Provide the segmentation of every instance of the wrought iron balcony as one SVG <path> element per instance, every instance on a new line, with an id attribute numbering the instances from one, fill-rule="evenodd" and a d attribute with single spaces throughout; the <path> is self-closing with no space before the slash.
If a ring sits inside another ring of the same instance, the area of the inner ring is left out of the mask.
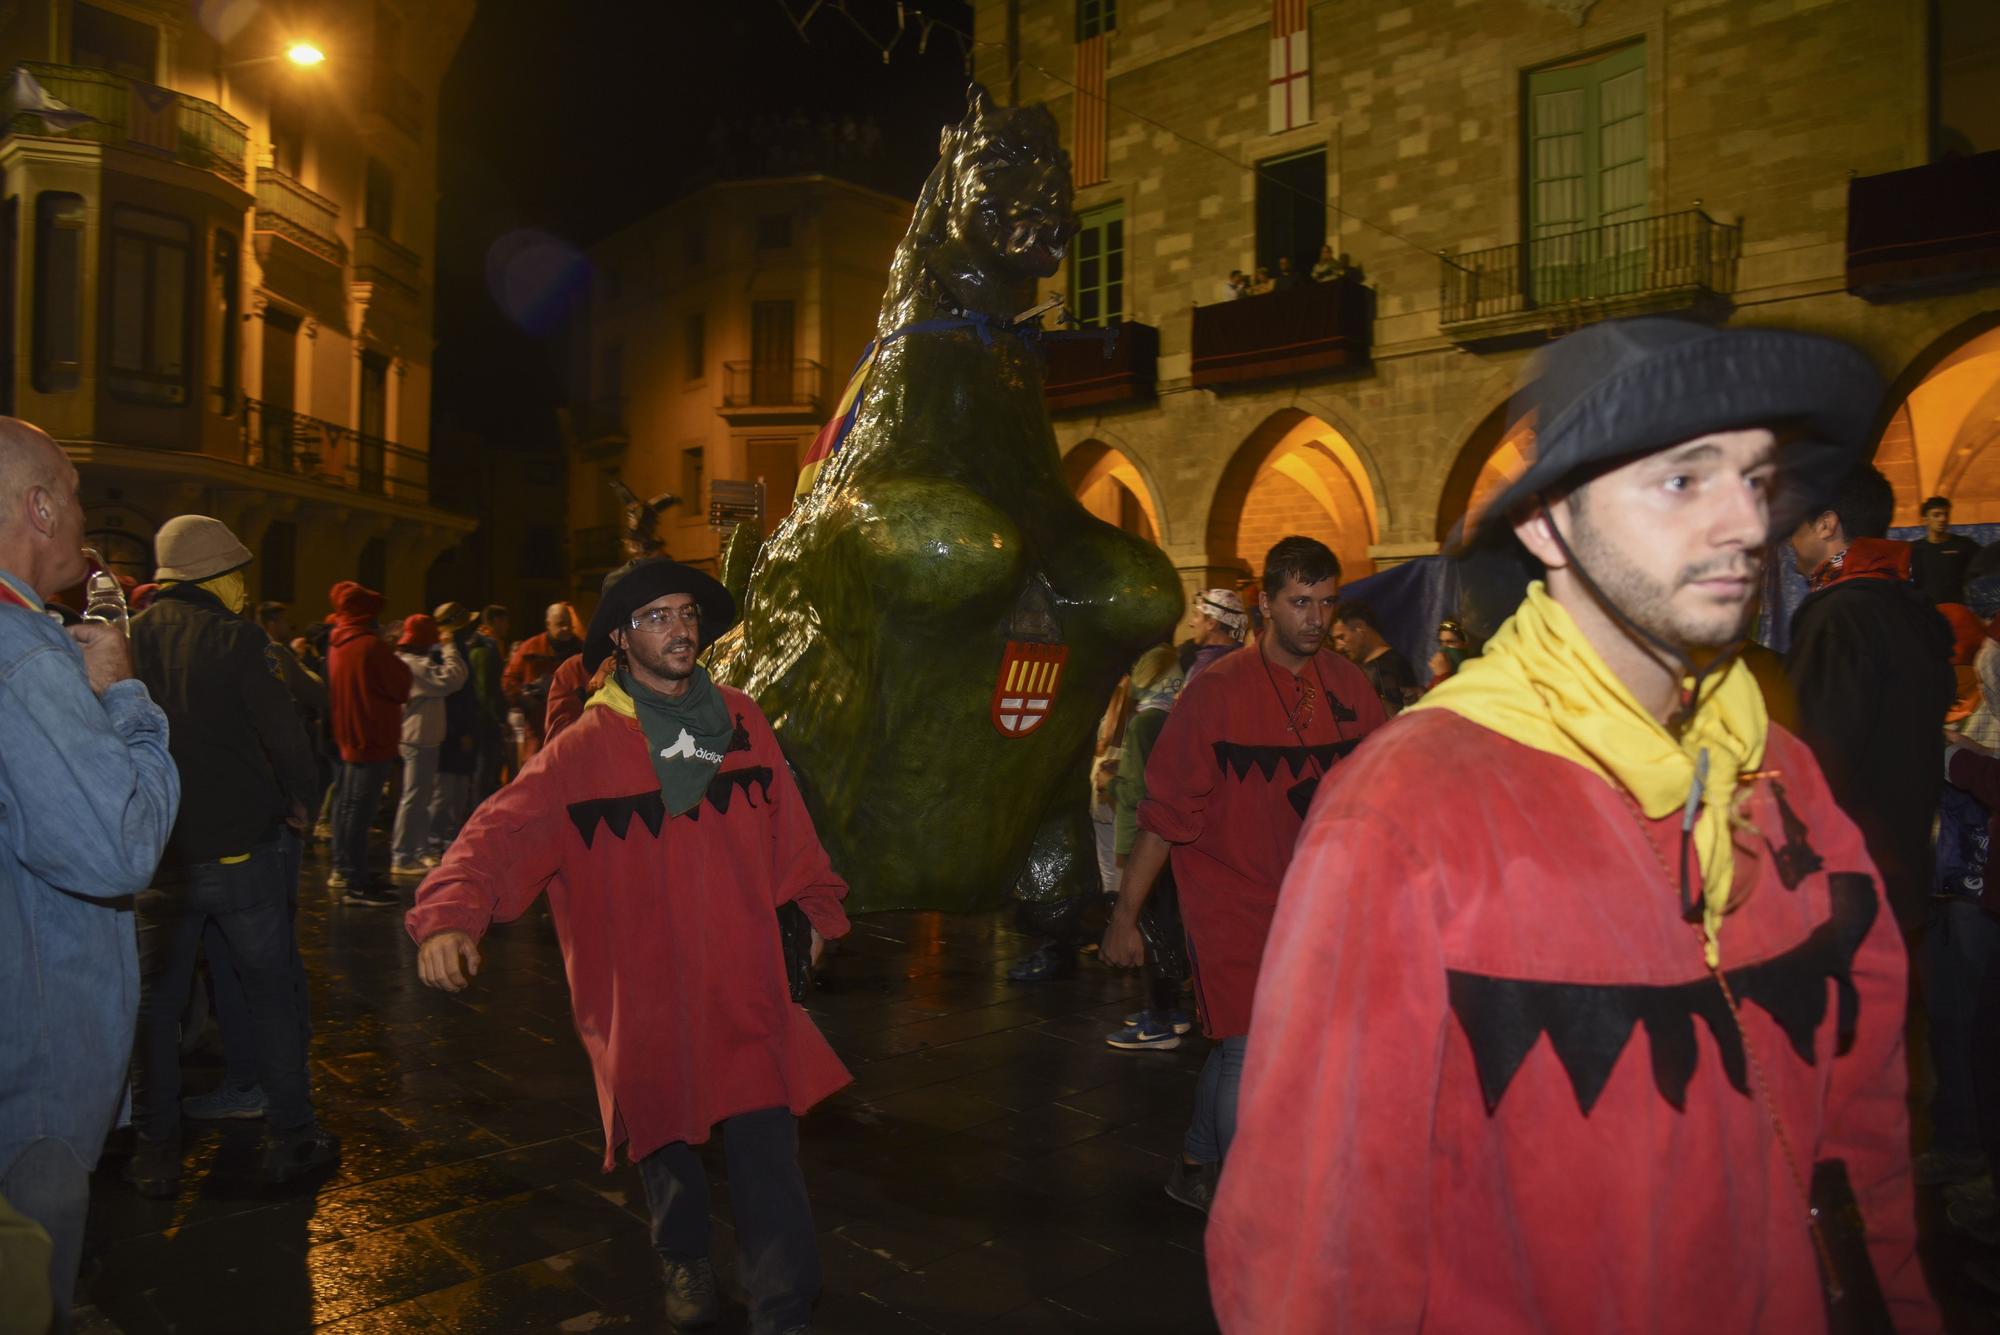
<path id="1" fill-rule="evenodd" d="M 1872 301 L 2000 282 L 2000 149 L 1898 171 L 1852 179 L 1849 183 L 1846 273 L 1848 291 Z"/>
<path id="2" fill-rule="evenodd" d="M 1220 388 L 1260 381 L 1320 375 L 1369 364 L 1373 292 L 1351 277 L 1328 282 L 1303 281 L 1289 290 L 1196 307 L 1192 312 L 1190 381 L 1197 387 Z"/>
<path id="3" fill-rule="evenodd" d="M 1042 343 L 1045 351 L 1044 396 L 1051 412 L 1075 411 L 1154 401 L 1157 375 L 1158 330 L 1150 325 L 1126 320 L 1109 329 L 1044 334 Z"/>
<path id="4" fill-rule="evenodd" d="M 1582 324 L 1609 317 L 1722 305 L 1734 289 L 1741 242 L 1741 227 L 1717 223 L 1698 209 L 1539 237 L 1528 242 L 1441 257 L 1440 326 L 1457 342 L 1474 342 L 1549 331 L 1552 326 Z"/>
<path id="5" fill-rule="evenodd" d="M 815 421 L 821 415 L 822 368 L 816 361 L 751 361 L 729 361 L 724 364 L 724 394 L 721 412 L 728 420 L 773 423 Z"/>
<path id="6" fill-rule="evenodd" d="M 28 74 L 48 97 L 91 119 L 63 128 L 51 119 L 31 111 L 16 111 L 5 127 L 10 134 L 59 136 L 128 148 L 161 156 L 220 175 L 239 186 L 246 183 L 248 127 L 215 104 L 196 97 L 91 68 L 24 61 L 18 68 Z"/>
<path id="7" fill-rule="evenodd" d="M 368 433 L 246 397 L 242 431 L 246 461 L 253 465 L 368 494 L 428 501 L 428 456 Z"/>
<path id="8" fill-rule="evenodd" d="M 338 205 L 276 169 L 259 167 L 256 179 L 256 230 L 282 236 L 301 248 L 335 265 L 344 264 L 347 249 L 337 233 Z"/>
<path id="9" fill-rule="evenodd" d="M 417 253 L 401 245 L 382 232 L 361 228 L 355 231 L 354 260 L 355 278 L 360 281 L 387 283 L 399 288 L 408 296 L 417 297 L 422 291 L 422 259 Z"/>

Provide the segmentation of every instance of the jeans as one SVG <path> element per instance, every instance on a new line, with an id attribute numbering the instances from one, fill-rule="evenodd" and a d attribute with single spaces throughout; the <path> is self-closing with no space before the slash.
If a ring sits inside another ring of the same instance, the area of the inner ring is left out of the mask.
<path id="1" fill-rule="evenodd" d="M 282 881 L 287 858 L 280 841 L 259 847 L 240 863 L 209 862 L 191 865 L 188 882 L 169 891 L 150 889 L 138 895 L 137 908 L 141 990 L 133 1066 L 134 1124 L 140 1135 L 152 1141 L 176 1141 L 180 1127 L 179 1023 L 206 924 L 214 920 L 225 939 L 240 982 L 251 1035 L 256 1079 L 267 1097 L 267 1124 L 279 1139 L 295 1138 L 313 1128 L 314 1119 L 307 1086 L 305 1030 L 297 984 L 301 969 L 292 928 L 291 900 Z"/>
<path id="2" fill-rule="evenodd" d="M 1193 1119 L 1183 1141 L 1185 1158 L 1197 1163 L 1220 1163 L 1224 1161 L 1237 1128 L 1238 1099 L 1248 1035 L 1236 1035 L 1219 1040 L 1210 1050 L 1199 1077 Z"/>
<path id="3" fill-rule="evenodd" d="M 401 794 L 395 820 L 391 848 L 393 865 L 412 865 L 428 850 L 433 801 L 437 780 L 438 747 L 406 744 L 399 747 L 403 765 Z"/>
<path id="4" fill-rule="evenodd" d="M 489 731 L 482 731 L 478 738 L 473 779 L 472 802 L 468 808 L 468 819 L 471 809 L 500 789 L 503 768 L 510 745 L 508 732 L 502 724 L 488 724 Z"/>
<path id="5" fill-rule="evenodd" d="M 434 792 L 429 811 L 429 851 L 442 856 L 449 848 L 471 813 L 472 774 L 468 773 L 450 773 L 440 771 L 435 778 Z"/>
<path id="6" fill-rule="evenodd" d="M 82 1252 L 89 1199 L 89 1170 L 63 1140 L 47 1137 L 30 1142 L 11 1163 L 0 1167 L 0 1195 L 19 1213 L 41 1226 L 52 1242 L 49 1283 L 56 1317 L 55 1331 L 69 1331 L 69 1317 Z"/>
<path id="7" fill-rule="evenodd" d="M 1929 1040 L 1937 1083 L 1932 1103 L 1933 1149 L 1962 1154 L 1979 1148 L 1979 1108 L 1974 1076 L 1974 1051 L 1978 1038 L 1975 1017 L 1984 978 L 2000 956 L 2000 926 L 1972 899 L 1952 898 L 1941 901 L 1935 918 L 1919 948 L 1924 1002 L 1929 1019 Z"/>
<path id="8" fill-rule="evenodd" d="M 352 885 L 364 885 L 369 881 L 368 850 L 369 831 L 375 817 L 389 769 L 389 762 L 344 763 L 340 776 L 334 812 L 332 861 L 335 870 L 343 874 Z"/>
<path id="9" fill-rule="evenodd" d="M 821 1271 L 811 1210 L 797 1156 L 797 1119 L 781 1107 L 741 1114 L 720 1123 L 738 1243 L 738 1280 L 747 1297 L 752 1335 L 769 1335 L 807 1324 L 821 1284 Z M 685 1142 L 674 1142 L 641 1159 L 639 1167 L 651 1217 L 651 1239 L 656 1252 L 668 1260 L 689 1260 L 709 1256 L 712 1238 L 709 1187 L 697 1152 Z"/>
<path id="10" fill-rule="evenodd" d="M 212 918 L 203 929 L 202 949 L 209 966 L 216 1017 L 225 1046 L 225 1088 L 246 1089 L 257 1085 L 256 1040 L 244 991 L 226 937 L 217 921 Z M 299 882 L 303 855 L 302 837 L 287 829 L 281 837 L 284 881 L 288 914 L 295 926 Z M 311 1030 L 309 996 L 302 958 L 295 949 L 292 954 L 294 964 L 293 997 L 306 1049 L 310 1051 Z"/>

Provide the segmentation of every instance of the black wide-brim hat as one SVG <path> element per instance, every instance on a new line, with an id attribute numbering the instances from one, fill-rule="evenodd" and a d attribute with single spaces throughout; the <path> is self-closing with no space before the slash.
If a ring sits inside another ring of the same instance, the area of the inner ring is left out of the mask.
<path id="1" fill-rule="evenodd" d="M 722 584 L 702 571 L 664 557 L 649 557 L 634 561 L 607 581 L 587 631 L 584 648 L 585 661 L 593 669 L 614 651 L 611 631 L 628 626 L 632 613 L 665 596 L 678 593 L 691 594 L 701 612 L 700 645 L 705 648 L 734 624 L 736 613 L 734 600 Z"/>
<path id="2" fill-rule="evenodd" d="M 1874 367 L 1858 349 L 1833 338 L 1775 329 L 1716 329 L 1672 318 L 1643 317 L 1598 323 L 1560 340 L 1539 354 L 1508 408 L 1510 424 L 1533 413 L 1534 458 L 1522 475 L 1467 521 L 1461 550 L 1512 540 L 1512 523 L 1538 494 L 1559 492 L 1619 464 L 1710 433 L 1763 426 L 1781 431 L 1779 502 L 1774 504 L 1773 533 L 1787 532 L 1831 494 L 1848 472 L 1867 459 L 1884 384 Z"/>

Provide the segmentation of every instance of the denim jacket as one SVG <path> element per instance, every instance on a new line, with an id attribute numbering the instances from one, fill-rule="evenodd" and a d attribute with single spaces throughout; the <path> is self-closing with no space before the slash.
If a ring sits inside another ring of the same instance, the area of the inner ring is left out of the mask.
<path id="1" fill-rule="evenodd" d="M 34 1141 L 49 1136 L 66 1141 L 84 1165 L 94 1165 L 123 1100 L 139 993 L 132 897 L 148 884 L 174 824 L 181 784 L 167 748 L 167 721 L 137 679 L 114 684 L 100 696 L 92 692 L 79 648 L 61 626 L 44 614 L 0 604 L 0 1169 Z"/>

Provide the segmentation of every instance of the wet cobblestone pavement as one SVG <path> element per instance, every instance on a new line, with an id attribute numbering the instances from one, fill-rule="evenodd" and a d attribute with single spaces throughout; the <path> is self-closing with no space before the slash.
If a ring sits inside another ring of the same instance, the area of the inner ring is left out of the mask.
<path id="1" fill-rule="evenodd" d="M 344 1138 L 343 1164 L 313 1191 L 260 1196 L 253 1179 L 261 1122 L 189 1123 L 182 1194 L 173 1203 L 143 1200 L 118 1178 L 129 1142 L 113 1139 L 94 1182 L 85 1330 L 248 1334 L 660 1330 L 658 1286 L 636 1170 L 600 1173 L 601 1135 L 588 1065 L 572 1027 L 559 951 L 543 910 L 490 934 L 477 983 L 455 998 L 423 988 L 397 911 L 346 906 L 324 888 L 323 856 L 309 858 L 299 917 L 314 1006 L 314 1090 L 323 1123 Z M 1201 1252 L 1202 1216 L 1166 1199 L 1161 1188 L 1184 1127 L 1205 1043 L 1195 1035 L 1176 1052 L 1118 1053 L 1101 1038 L 1139 1003 L 1139 979 L 1086 964 L 1075 979 L 1025 986 L 1006 982 L 1003 968 L 1029 948 L 1006 916 L 897 913 L 858 920 L 809 1007 L 857 1079 L 802 1122 L 801 1152 L 820 1235 L 826 1285 L 813 1328 L 822 1335 L 912 1335 L 919 1332 L 1212 1332 Z M 709 1154 L 726 1306 L 720 1332 L 743 1331 L 720 1154 Z M 189 1093 L 219 1082 L 220 1060 L 202 1051 L 188 1060 Z"/>

